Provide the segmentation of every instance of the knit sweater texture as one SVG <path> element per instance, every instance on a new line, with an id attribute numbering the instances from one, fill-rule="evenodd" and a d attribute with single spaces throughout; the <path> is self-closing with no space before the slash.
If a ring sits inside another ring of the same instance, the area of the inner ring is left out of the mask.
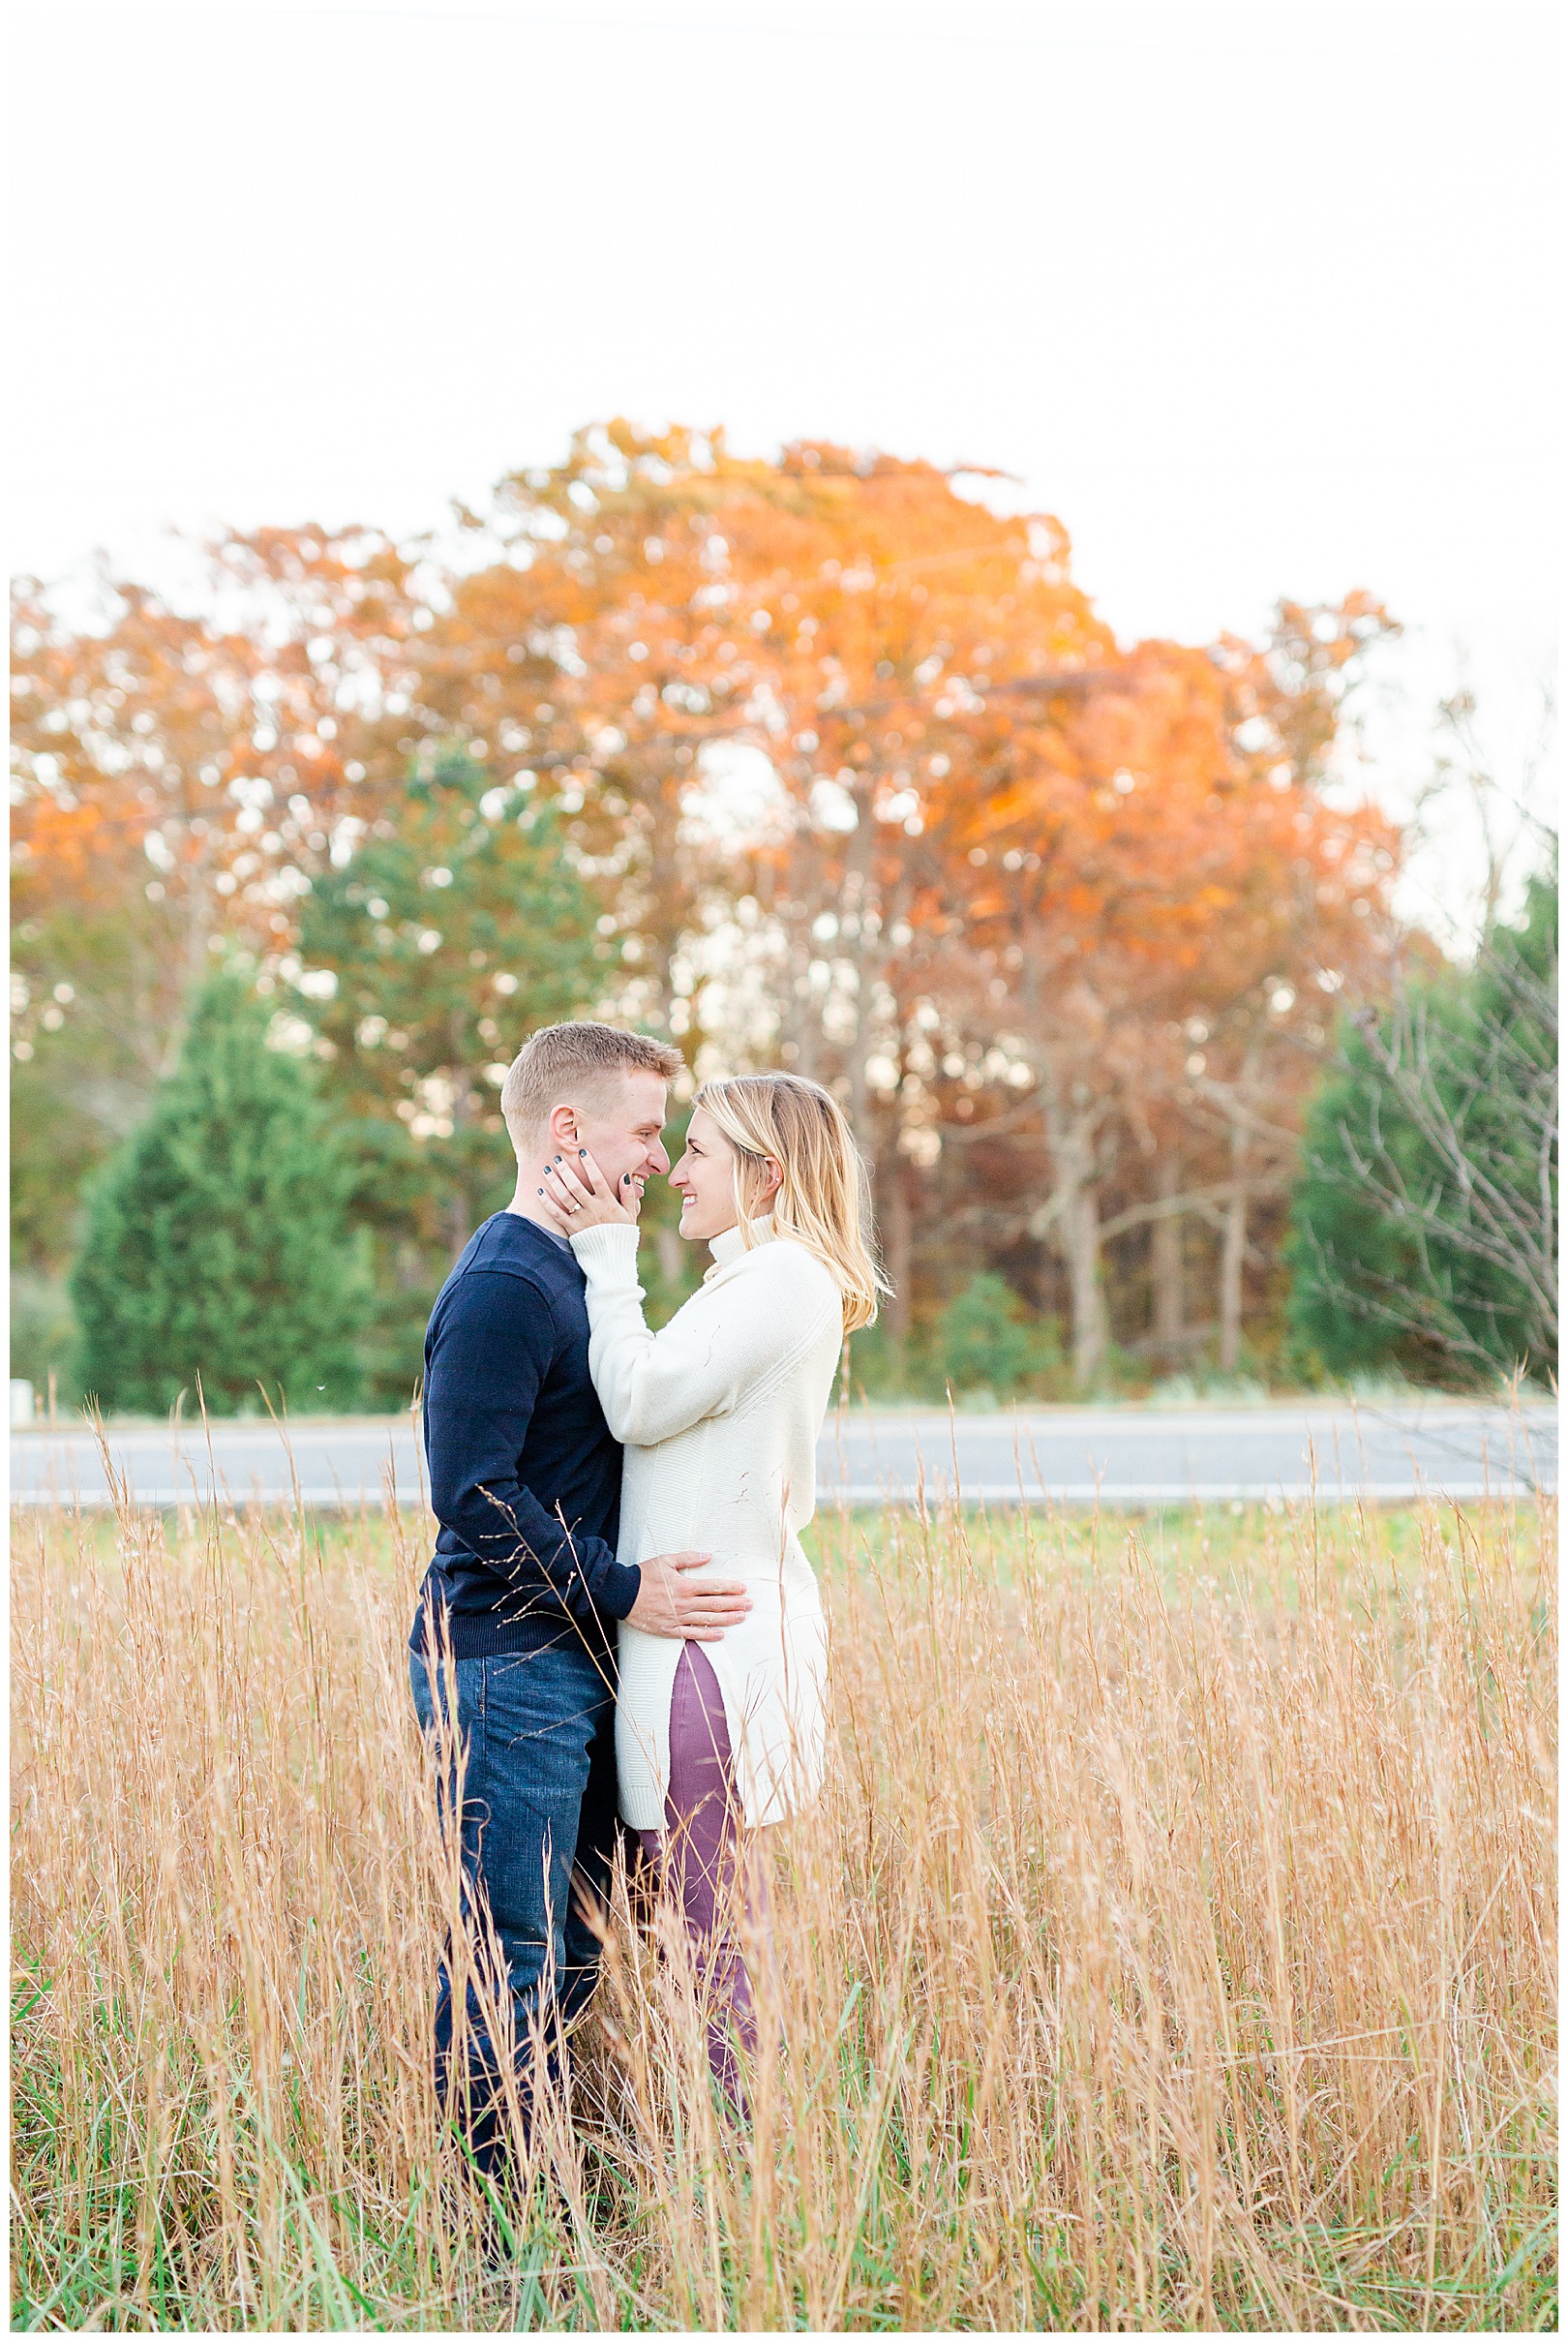
<path id="1" fill-rule="evenodd" d="M 816 1447 L 842 1346 L 842 1299 L 835 1277 L 811 1252 L 760 1221 L 749 1250 L 739 1228 L 711 1241 L 713 1263 L 701 1288 L 657 1334 L 645 1322 L 636 1264 L 638 1230 L 601 1225 L 572 1235 L 572 1249 L 586 1273 L 590 1370 L 610 1429 L 624 1445 L 618 1561 L 630 1570 L 654 1554 L 702 1549 L 713 1558 L 688 1581 L 741 1580 L 754 1599 L 746 1621 L 702 1646 L 721 1686 L 745 1822 L 752 1827 L 778 1820 L 815 1796 L 823 1771 L 829 1644 L 817 1582 L 799 1536 L 814 1511 Z M 682 1643 L 631 1627 L 618 1625 L 618 1767 L 621 1816 L 635 1830 L 665 1828 L 671 1696 Z"/>
<path id="2" fill-rule="evenodd" d="M 583 1272 L 568 1248 L 520 1214 L 501 1210 L 475 1232 L 443 1287 L 431 1316 L 425 1349 L 424 1430 L 432 1505 L 440 1528 L 408 1642 L 423 1651 L 427 1603 L 446 1612 L 451 1650 L 462 1658 L 532 1651 L 564 1641 L 588 1648 L 609 1664 L 617 1621 L 637 1599 L 641 1572 L 620 1566 L 615 1553 L 620 1488 L 620 1448 L 608 1427 L 590 1378 Z"/>

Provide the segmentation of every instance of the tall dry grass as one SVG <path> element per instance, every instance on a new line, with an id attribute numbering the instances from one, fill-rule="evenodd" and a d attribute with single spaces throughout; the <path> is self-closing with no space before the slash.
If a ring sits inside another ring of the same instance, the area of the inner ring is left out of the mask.
<path id="1" fill-rule="evenodd" d="M 113 1524 L 33 1517 L 18 1524 L 14 1598 L 14 2280 L 18 2323 L 47 2327 L 871 2327 L 1538 2326 L 1553 2317 L 1553 1591 L 1535 1512 L 1124 1523 L 889 1515 L 819 1524 L 837 1701 L 829 1787 L 819 1810 L 775 1838 L 775 2000 L 749 2138 L 718 2126 L 692 2011 L 621 1911 L 571 2119 L 547 2108 L 538 2146 L 554 2176 L 497 2229 L 439 2133 L 426 2041 L 445 1873 L 403 1652 L 422 1541 L 413 1524 L 370 1517 L 320 1534 L 283 1514 L 154 1516 L 124 1507 Z"/>

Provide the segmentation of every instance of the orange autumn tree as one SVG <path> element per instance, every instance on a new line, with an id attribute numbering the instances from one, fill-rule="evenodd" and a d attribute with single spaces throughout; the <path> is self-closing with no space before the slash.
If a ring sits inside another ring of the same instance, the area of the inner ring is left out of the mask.
<path id="1" fill-rule="evenodd" d="M 898 1292 L 888 1327 L 903 1341 L 978 1262 L 1000 1263 L 1039 1306 L 1066 1308 L 1081 1378 L 1096 1378 L 1113 1335 L 1177 1358 L 1195 1333 L 1186 1300 L 1212 1287 L 1221 1354 L 1234 1361 L 1244 1302 L 1261 1297 L 1298 1092 L 1337 977 L 1377 959 L 1393 840 L 1369 817 L 1334 812 L 1321 786 L 1356 662 L 1387 623 L 1370 602 L 1328 612 L 1285 607 L 1273 643 L 1120 648 L 1070 577 L 1066 534 L 1048 514 L 1001 515 L 933 466 L 802 442 L 770 461 L 735 456 L 719 433 L 642 433 L 619 421 L 578 434 L 562 464 L 517 472 L 442 535 L 401 547 L 375 531 L 264 530 L 219 542 L 211 610 L 183 620 L 135 597 L 100 641 L 54 626 L 43 653 L 23 835 L 43 894 L 59 889 L 85 814 L 130 842 L 101 864 L 116 917 L 154 887 L 189 958 L 225 931 L 250 938 L 282 990 L 310 982 L 297 951 L 298 901 L 325 870 L 398 824 L 408 773 L 456 743 L 493 778 L 486 819 L 513 820 L 548 806 L 613 948 L 601 1008 L 680 1035 L 694 1059 L 791 1063 L 838 1086 L 874 1170 L 878 1210 Z M 90 670 L 108 690 L 134 650 L 137 691 L 107 711 L 47 664 Z M 46 765 L 61 721 L 75 780 Z M 486 1003 L 501 1049 L 515 1010 Z"/>
<path id="2" fill-rule="evenodd" d="M 715 883 L 728 900 L 739 859 L 803 963 L 810 924 L 853 883 L 867 884 L 877 833 L 914 834 L 953 709 L 940 678 L 978 664 L 1011 618 L 1026 668 L 1111 654 L 1110 638 L 1062 573 L 1060 532 L 1006 522 L 960 497 L 935 469 L 816 446 L 790 447 L 776 464 L 732 457 L 719 434 L 641 436 L 618 424 L 580 435 L 562 467 L 508 478 L 482 526 L 502 555 L 453 584 L 452 608 L 426 641 L 422 700 L 455 729 L 473 730 L 578 820 L 582 848 L 618 879 L 625 925 L 647 945 L 650 1005 L 668 1015 L 677 997 L 670 964 Z M 693 814 L 712 749 L 723 743 L 749 745 L 768 759 L 780 800 L 770 837 L 714 853 Z M 791 1047 L 811 1053 L 816 1037 L 805 1015 Z"/>
<path id="3" fill-rule="evenodd" d="M 907 1200 L 894 1098 L 899 1036 L 919 1008 L 911 918 L 931 853 L 916 843 L 950 798 L 970 786 L 974 753 L 967 718 L 986 691 L 1033 693 L 1115 658 L 1114 642 L 1067 575 L 1064 534 L 1046 518 L 1004 519 L 965 497 L 934 467 L 801 443 L 771 464 L 731 456 L 720 435 L 639 435 L 619 424 L 579 436 L 564 466 L 508 479 L 486 525 L 502 553 L 454 587 L 452 610 L 429 637 L 427 697 L 456 728 L 481 724 L 570 815 L 589 867 L 614 880 L 637 1004 L 684 1031 L 717 934 L 729 938 L 731 978 L 707 987 L 731 1027 L 764 997 L 746 1037 L 757 1050 L 842 1080 L 858 1135 L 876 1168 L 897 1272 L 907 1250 Z M 717 795 L 716 750 L 748 746 L 769 784 L 748 833 L 703 820 L 704 801 Z M 739 927 L 753 981 L 751 1002 L 732 973 Z"/>
<path id="4" fill-rule="evenodd" d="M 1119 1151 L 1152 1155 L 1167 1193 L 1122 1203 L 1115 1233 L 1191 1211 L 1221 1213 L 1227 1232 L 1224 1320 L 1233 1323 L 1247 1206 L 1278 1184 L 1273 1157 L 1253 1164 L 1256 1113 L 1231 1101 L 1221 1118 L 1239 1158 L 1233 1174 L 1172 1193 L 1156 1106 L 1182 1110 L 1189 1151 L 1214 1152 L 1180 1040 L 1211 1013 L 1235 1032 L 1241 999 L 1283 1001 L 1304 955 L 1325 946 L 1332 860 L 1349 840 L 1316 791 L 1339 714 L 1334 680 L 1386 624 L 1370 603 L 1296 617 L 1317 632 L 1297 681 L 1283 640 L 1247 661 L 1153 645 L 1125 659 L 1068 574 L 1064 534 L 1049 517 L 998 518 L 931 467 L 800 444 L 770 465 L 731 456 L 719 435 L 641 435 L 621 423 L 580 435 L 563 466 L 507 480 L 498 500 L 506 555 L 467 578 L 425 647 L 446 721 L 499 730 L 579 824 L 584 852 L 618 884 L 618 914 L 644 1007 L 688 1031 L 700 980 L 725 1038 L 839 1080 L 876 1178 L 895 1272 L 908 1271 L 910 1160 L 978 1129 L 972 1056 L 930 1048 L 929 1033 L 960 1020 L 986 1081 L 1001 1080 L 1012 1132 L 1044 1156 L 1047 1188 L 1027 1215 L 1032 1233 L 1052 1237 L 1068 1267 L 1079 1370 L 1097 1372 L 1108 1336 L 1101 1278 L 1098 1194 Z M 772 785 L 748 833 L 718 833 L 696 817 L 720 745 L 748 746 Z M 1004 918 L 1019 986 L 991 973 L 976 996 L 966 961 Z M 1388 850 L 1373 823 L 1352 866 L 1364 910 L 1380 898 Z M 1003 903 L 993 911 L 975 880 L 994 838 Z M 1214 984 L 1244 931 L 1263 959 Z M 1007 1002 L 1022 1010 L 1019 1047 L 997 1049 Z M 751 996 L 733 975 L 737 928 L 754 979 Z M 1269 902 L 1298 906 L 1284 928 L 1255 908 Z M 1326 891 L 1290 876 L 1315 856 Z M 1278 1005 L 1261 1032 L 1282 1064 Z"/>
<path id="5" fill-rule="evenodd" d="M 1225 1229 L 1221 1325 L 1235 1323 L 1249 1202 L 1281 1192 L 1304 1081 L 1322 1040 L 1323 991 L 1387 950 L 1386 895 L 1395 840 L 1377 815 L 1332 809 L 1320 791 L 1342 671 L 1389 623 L 1375 606 L 1354 596 L 1341 611 L 1311 613 L 1318 654 L 1301 666 L 1282 639 L 1267 653 L 1206 654 L 1172 645 L 1143 644 L 1096 689 L 1064 693 L 1037 718 L 976 723 L 993 783 L 957 807 L 945 867 L 950 979 L 972 1052 L 993 1051 L 999 1032 L 1031 1078 L 1025 1092 L 981 1116 L 978 1101 L 957 1101 L 970 1147 L 1020 1149 L 1041 1163 L 1046 1192 L 1017 1215 L 1030 1236 L 1050 1238 L 1068 1271 L 1075 1366 L 1084 1381 L 1099 1372 L 1110 1335 L 1101 1265 L 1105 1237 L 1147 1226 L 1167 1240 L 1182 1213 L 1217 1213 Z M 1216 1122 L 1230 1144 L 1226 1169 L 1212 1166 Z M 1125 1200 L 1106 1221 L 1101 1197 L 1118 1185 Z M 1207 1175 L 1185 1183 L 1184 1155 Z"/>
<path id="6" fill-rule="evenodd" d="M 118 900 L 135 873 L 161 903 L 188 980 L 204 972 L 206 935 L 220 927 L 266 940 L 288 933 L 287 904 L 301 892 L 297 876 L 271 883 L 280 871 L 307 872 L 327 857 L 337 825 L 363 828 L 368 755 L 390 781 L 410 746 L 392 682 L 402 643 L 430 616 L 409 587 L 410 563 L 377 532 L 266 532 L 223 539 L 211 548 L 212 588 L 206 608 L 186 612 L 136 581 L 104 581 L 101 624 L 65 623 L 33 580 L 13 593 L 14 745 L 20 773 L 15 831 L 24 885 L 83 887 L 99 872 Z"/>
<path id="7" fill-rule="evenodd" d="M 136 580 L 104 579 L 90 619 L 66 618 L 36 580 L 13 589 L 13 906 L 16 1145 L 14 1156 L 14 1239 L 32 1265 L 60 1265 L 71 1241 L 71 1213 L 61 1208 L 91 1165 L 136 1122 L 178 1052 L 184 1005 L 221 949 L 239 943 L 264 962 L 287 958 L 299 900 L 318 871 L 375 817 L 357 789 L 378 726 L 389 724 L 379 675 L 416 615 L 402 556 L 375 532 L 353 532 L 335 541 L 309 530 L 226 540 L 213 551 L 213 586 L 200 609 L 182 609 Z"/>
<path id="8" fill-rule="evenodd" d="M 182 999 L 208 964 L 208 941 L 240 908 L 217 894 L 246 841 L 236 825 L 243 808 L 220 784 L 236 773 L 236 715 L 255 648 L 176 614 L 134 583 L 117 587 L 104 623 L 88 627 L 65 624 L 27 580 L 13 592 L 13 1248 L 24 1265 L 59 1269 L 70 1253 L 72 1218 L 60 1208 L 97 1160 L 139 1119 L 156 1081 L 173 1067 Z"/>

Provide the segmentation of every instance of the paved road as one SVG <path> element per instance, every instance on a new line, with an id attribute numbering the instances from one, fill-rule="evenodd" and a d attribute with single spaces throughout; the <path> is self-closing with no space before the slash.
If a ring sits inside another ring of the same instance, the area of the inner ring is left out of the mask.
<path id="1" fill-rule="evenodd" d="M 955 1475 L 964 1496 L 992 1502 L 1148 1504 L 1274 1498 L 1397 1501 L 1424 1492 L 1468 1499 L 1556 1488 L 1556 1411 L 1537 1402 L 1520 1410 L 1432 1400 L 1396 1406 L 1303 1401 L 1238 1409 L 1040 1408 L 1006 1414 L 855 1411 L 829 1421 L 819 1450 L 820 1501 L 859 1504 L 950 1494 Z M 115 1475 L 144 1504 L 172 1505 L 218 1492 L 231 1501 L 288 1501 L 295 1474 L 304 1498 L 321 1509 L 382 1504 L 392 1484 L 402 1505 L 416 1508 L 423 1498 L 420 1452 L 406 1418 L 300 1422 L 285 1438 L 271 1423 L 226 1423 L 212 1429 L 211 1461 L 203 1432 L 150 1424 L 108 1427 L 107 1445 Z M 111 1501 L 103 1453 L 88 1430 L 38 1428 L 12 1436 L 12 1501 L 100 1506 Z"/>

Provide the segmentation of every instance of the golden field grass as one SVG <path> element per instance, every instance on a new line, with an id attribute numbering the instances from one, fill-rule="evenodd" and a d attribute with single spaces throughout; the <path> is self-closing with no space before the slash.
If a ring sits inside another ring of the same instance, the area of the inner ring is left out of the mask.
<path id="1" fill-rule="evenodd" d="M 1534 1507 L 1391 1513 L 828 1516 L 812 1532 L 832 1625 L 835 1714 L 828 1789 L 817 1810 L 771 1835 L 776 1933 L 752 2134 L 717 2125 L 690 2000 L 621 1908 L 572 2117 L 547 2108 L 536 2152 L 549 2176 L 489 2220 L 436 2106 L 427 2048 L 431 1984 L 451 1883 L 409 1699 L 405 1646 L 424 1526 L 377 1514 L 317 1529 L 286 1514 L 18 1518 L 13 1594 L 13 2318 L 25 2327 L 519 2328 L 1525 2327 L 1554 2324 L 1554 1597 L 1549 1524 Z"/>

